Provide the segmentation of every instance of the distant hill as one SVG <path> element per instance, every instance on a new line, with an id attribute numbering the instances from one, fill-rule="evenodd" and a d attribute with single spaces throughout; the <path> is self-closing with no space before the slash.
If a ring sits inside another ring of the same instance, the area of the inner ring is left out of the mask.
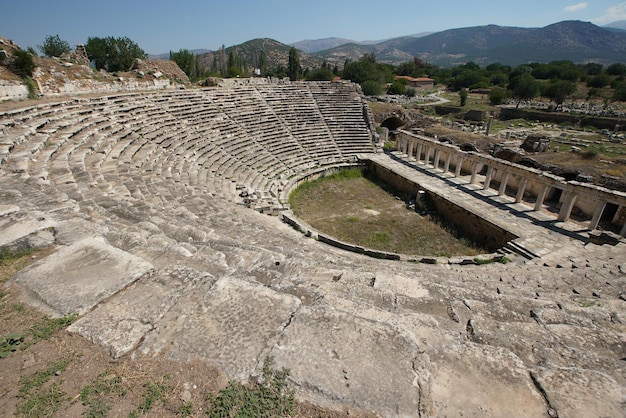
<path id="1" fill-rule="evenodd" d="M 621 21 L 616 21 L 603 26 L 603 28 L 608 29 L 615 29 L 626 30 L 626 20 L 619 20 Z"/>
<path id="2" fill-rule="evenodd" d="M 363 45 L 375 45 L 391 39 L 355 41 L 343 38 L 332 37 L 313 40 L 304 40 L 289 44 L 306 53 L 315 53 L 317 52 L 335 48 L 348 44 Z M 425 36 L 430 34 L 433 32 L 422 32 L 406 36 L 415 38 Z"/>
<path id="3" fill-rule="evenodd" d="M 255 68 L 259 66 L 261 55 L 264 54 L 268 67 L 273 68 L 280 66 L 287 67 L 289 58 L 289 52 L 292 47 L 269 38 L 261 38 L 251 40 L 241 44 L 228 47 L 223 51 L 219 50 L 199 55 L 199 61 L 203 67 L 214 70 L 215 65 L 220 66 L 223 61 L 225 66 L 231 51 L 243 65 L 249 69 Z M 302 68 L 316 68 L 321 66 L 324 61 L 323 58 L 313 56 L 304 52 L 300 51 L 299 56 Z"/>
<path id="4" fill-rule="evenodd" d="M 374 52 L 380 62 L 398 63 L 414 57 L 418 57 L 434 65 L 447 66 L 459 65 L 471 61 L 481 65 L 497 62 L 508 65 L 517 65 L 528 62 L 547 62 L 557 60 L 570 60 L 576 62 L 595 62 L 606 64 L 617 62 L 626 62 L 626 33 L 608 30 L 587 22 L 575 21 L 564 21 L 541 28 L 523 28 L 492 25 L 454 29 L 444 31 L 417 38 L 409 36 L 392 39 L 375 45 L 364 45 L 348 44 L 316 53 L 318 57 L 326 59 L 330 62 L 343 63 L 346 59 L 357 60 L 365 53 Z"/>
<path id="5" fill-rule="evenodd" d="M 169 60 L 170 56 L 170 52 L 165 52 L 167 53 L 155 54 L 148 54 L 148 59 L 152 60 L 161 59 Z M 190 53 L 197 55 L 199 55 L 207 53 L 211 51 L 210 49 L 192 49 L 194 50 L 189 50 Z M 178 50 L 177 50 L 173 52 L 178 52 Z"/>
<path id="6" fill-rule="evenodd" d="M 342 45 L 351 43 L 355 43 L 355 41 L 343 38 L 332 37 L 328 38 L 313 40 L 304 40 L 296 42 L 290 45 L 304 52 L 309 53 L 313 53 L 322 50 L 331 49 Z"/>

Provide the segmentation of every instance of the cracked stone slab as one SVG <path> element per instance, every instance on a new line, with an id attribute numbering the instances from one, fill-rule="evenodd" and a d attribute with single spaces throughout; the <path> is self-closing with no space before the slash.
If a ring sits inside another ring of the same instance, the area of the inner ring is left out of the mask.
<path id="1" fill-rule="evenodd" d="M 112 298 L 99 305 L 93 310 L 70 326 L 68 331 L 78 334 L 103 347 L 114 358 L 118 358 L 133 350 L 142 340 L 147 332 L 155 328 L 158 322 L 178 300 L 183 295 L 200 284 L 211 286 L 215 282 L 215 278 L 209 274 L 182 266 L 175 266 L 162 270 L 150 272 Z"/>
<path id="2" fill-rule="evenodd" d="M 330 307 L 302 307 L 296 314 L 291 324 L 284 332 L 284 338 L 271 350 L 277 365 L 291 369 L 291 378 L 298 388 L 299 395 L 315 403 L 330 406 L 344 404 L 351 404 L 381 412 L 384 416 L 413 417 L 418 416 L 419 393 L 415 383 L 416 375 L 413 369 L 413 360 L 419 350 L 417 344 L 401 335 L 387 323 L 363 319 Z"/>
<path id="3" fill-rule="evenodd" d="M 17 250 L 33 248 L 41 248 L 55 244 L 55 234 L 56 222 L 41 212 L 20 212 L 18 207 L 12 206 L 4 205 L 0 207 L 0 249 L 4 248 L 8 248 L 12 250 Z"/>
<path id="4" fill-rule="evenodd" d="M 544 392 L 552 408 L 556 410 L 560 418 L 591 417 L 615 417 L 626 416 L 626 389 L 610 376 L 601 372 L 573 367 L 551 369 L 541 368 L 533 373 L 534 379 Z"/>
<path id="5" fill-rule="evenodd" d="M 536 389 L 528 371 L 521 360 L 511 352 L 502 348 L 470 343 L 451 346 L 444 346 L 425 352 L 416 358 L 415 365 L 418 374 L 421 397 L 420 408 L 421 415 L 426 417 L 457 416 L 546 417 L 549 407 L 540 392 Z"/>
<path id="6" fill-rule="evenodd" d="M 72 313 L 85 314 L 100 302 L 110 297 L 129 285 L 153 268 L 152 264 L 138 257 L 109 245 L 101 236 L 85 239 L 63 248 L 14 276 L 14 281 L 26 289 L 27 293 L 35 302 L 42 302 L 58 316 Z"/>
<path id="7" fill-rule="evenodd" d="M 269 353 L 270 349 L 277 341 L 285 328 L 291 321 L 292 315 L 299 309 L 301 302 L 296 296 L 279 293 L 259 284 L 232 277 L 220 278 L 210 289 L 199 288 L 179 299 L 178 303 L 161 320 L 155 330 L 148 333 L 137 351 L 141 354 L 154 356 L 163 355 L 181 361 L 187 361 L 200 358 L 217 367 L 230 379 L 246 380 L 257 372 L 257 368 Z"/>

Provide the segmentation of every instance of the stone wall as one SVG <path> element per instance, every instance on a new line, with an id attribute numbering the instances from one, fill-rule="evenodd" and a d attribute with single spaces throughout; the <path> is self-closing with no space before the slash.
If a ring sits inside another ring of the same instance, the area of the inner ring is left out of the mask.
<path id="1" fill-rule="evenodd" d="M 11 100 L 23 100 L 28 98 L 28 89 L 26 85 L 21 82 L 4 80 L 0 80 L 0 101 Z"/>
<path id="2" fill-rule="evenodd" d="M 549 112 L 527 109 L 501 108 L 499 115 L 500 120 L 521 119 L 537 120 L 541 122 L 562 123 L 569 123 L 573 125 L 588 126 L 593 126 L 597 128 L 613 130 L 616 125 L 620 125 L 620 131 L 626 130 L 626 123 L 617 118 L 603 117 L 595 116 L 577 115 L 569 113 L 559 112 Z"/>

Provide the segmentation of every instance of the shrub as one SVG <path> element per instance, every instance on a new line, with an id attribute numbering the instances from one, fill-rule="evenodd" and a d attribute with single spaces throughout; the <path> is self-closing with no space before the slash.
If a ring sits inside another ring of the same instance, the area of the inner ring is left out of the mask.
<path id="1" fill-rule="evenodd" d="M 13 71 L 18 75 L 22 77 L 32 77 L 34 70 L 36 66 L 33 57 L 33 55 L 24 50 L 18 50 L 14 53 L 13 66 Z"/>
<path id="2" fill-rule="evenodd" d="M 507 98 L 507 94 L 506 89 L 498 87 L 496 87 L 491 90 L 489 94 L 489 98 L 490 104 L 495 106 L 498 105 L 502 104 L 506 99 Z"/>
<path id="3" fill-rule="evenodd" d="M 368 81 L 364 81 L 362 85 L 361 85 L 363 93 L 368 96 L 376 96 L 380 95 L 382 91 L 379 83 L 375 81 L 371 80 L 366 80 Z"/>

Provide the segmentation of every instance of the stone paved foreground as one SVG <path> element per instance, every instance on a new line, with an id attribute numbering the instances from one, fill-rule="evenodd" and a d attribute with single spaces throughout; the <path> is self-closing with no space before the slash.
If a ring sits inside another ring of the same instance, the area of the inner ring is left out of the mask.
<path id="1" fill-rule="evenodd" d="M 184 362 L 196 358 L 218 367 L 229 378 L 245 379 L 259 374 L 267 355 L 291 370 L 291 382 L 300 397 L 330 407 L 353 405 L 378 411 L 385 416 L 567 417 L 626 416 L 626 244 L 598 245 L 531 224 L 535 246 L 544 242 L 547 251 L 531 261 L 517 256 L 509 264 L 469 265 L 441 263 L 434 265 L 380 260 L 339 250 L 305 237 L 279 220 L 236 205 L 235 183 L 216 174 L 222 169 L 255 182 L 252 171 L 190 163 L 192 152 L 200 152 L 202 137 L 185 127 L 185 145 L 150 138 L 149 129 L 164 129 L 159 120 L 152 125 L 144 109 L 133 115 L 132 105 L 157 110 L 150 101 L 142 103 L 118 99 L 103 103 L 101 110 L 78 117 L 83 105 L 77 104 L 76 120 L 56 119 L 54 128 L 32 118 L 30 136 L 12 145 L 0 169 L 0 238 L 10 235 L 16 244 L 55 241 L 60 250 L 17 275 L 10 284 L 24 290 L 24 297 L 59 315 L 74 310 L 82 315 L 69 330 L 99 344 L 114 357 L 165 357 Z M 164 99 L 186 107 L 188 91 Z M 128 110 L 108 119 L 99 116 L 118 106 Z M 466 203 L 480 208 L 473 193 L 465 196 Z M 80 130 L 70 140 L 56 131 Z M 9 133 L 23 128 L 6 125 Z M 129 125 L 143 136 L 133 137 Z M 216 155 L 213 163 L 228 161 Z M 500 216 L 492 206 L 490 216 Z"/>

